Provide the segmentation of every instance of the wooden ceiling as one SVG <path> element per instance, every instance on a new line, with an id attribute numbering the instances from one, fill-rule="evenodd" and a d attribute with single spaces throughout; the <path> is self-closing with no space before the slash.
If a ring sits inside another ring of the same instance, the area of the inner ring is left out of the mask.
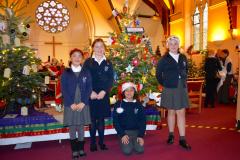
<path id="1" fill-rule="evenodd" d="M 175 0 L 140 0 L 150 7 L 153 11 L 159 15 L 161 22 L 163 26 L 164 32 L 165 35 L 169 35 L 169 15 L 174 13 L 174 4 Z M 116 6 L 113 5 L 117 3 L 120 4 L 124 4 L 125 0 L 117 0 L 119 1 L 113 0 L 91 0 L 99 10 L 104 17 L 110 21 L 108 22 L 112 24 L 110 25 L 114 25 L 114 29 L 116 29 L 119 31 L 120 31 L 117 27 L 119 23 L 117 19 L 113 18 L 112 13 L 112 8 L 113 10 Z M 129 4 L 131 1 L 129 0 Z"/>

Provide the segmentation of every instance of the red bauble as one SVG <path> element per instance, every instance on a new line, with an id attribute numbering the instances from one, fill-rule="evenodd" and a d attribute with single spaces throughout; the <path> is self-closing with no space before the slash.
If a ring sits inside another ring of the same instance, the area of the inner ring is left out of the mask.
<path id="1" fill-rule="evenodd" d="M 112 37 L 111 36 L 112 41 L 112 45 L 114 45 L 116 42 L 116 40 Z"/>
<path id="2" fill-rule="evenodd" d="M 1 109 L 5 108 L 6 104 L 7 103 L 3 100 L 0 100 L 0 109 Z"/>
<path id="3" fill-rule="evenodd" d="M 137 43 L 140 44 L 142 40 L 140 37 L 137 39 Z"/>
<path id="4" fill-rule="evenodd" d="M 130 37 L 130 41 L 131 43 L 135 43 L 136 39 L 136 35 L 131 35 Z"/>
<path id="5" fill-rule="evenodd" d="M 135 67 L 139 65 L 139 60 L 136 58 L 132 60 L 132 65 Z"/>
<path id="6" fill-rule="evenodd" d="M 137 91 L 141 91 L 143 87 L 143 84 L 137 84 Z"/>

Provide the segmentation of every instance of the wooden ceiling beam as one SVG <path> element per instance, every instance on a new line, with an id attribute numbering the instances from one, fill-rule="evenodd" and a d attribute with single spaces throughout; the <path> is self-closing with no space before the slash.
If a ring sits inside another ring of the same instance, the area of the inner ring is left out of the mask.
<path id="1" fill-rule="evenodd" d="M 118 27 L 120 31 L 122 31 L 119 20 L 117 17 L 114 17 L 116 22 L 117 22 Z M 111 0 L 108 0 L 108 2 L 110 6 L 112 11 L 115 9 Z M 107 18 L 110 20 L 111 18 L 112 17 Z M 112 16 L 113 16 L 113 15 L 112 14 Z"/>
<path id="2" fill-rule="evenodd" d="M 157 8 L 151 1 L 147 0 L 143 0 L 143 2 L 147 5 L 157 13 L 159 13 L 158 9 Z"/>
<path id="3" fill-rule="evenodd" d="M 167 6 L 163 0 L 153 0 L 153 1 L 155 5 L 158 10 L 160 19 L 161 19 L 161 22 L 163 26 L 164 32 L 165 35 L 169 35 L 170 31 L 169 19 L 170 11 Z"/>
<path id="4" fill-rule="evenodd" d="M 173 0 L 169 0 L 170 8 L 170 13 L 173 14 L 174 14 L 174 7 Z"/>

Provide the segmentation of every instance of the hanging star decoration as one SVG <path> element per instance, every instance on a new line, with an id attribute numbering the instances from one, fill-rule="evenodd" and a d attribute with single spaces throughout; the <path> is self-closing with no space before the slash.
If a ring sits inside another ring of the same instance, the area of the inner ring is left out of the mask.
<path id="1" fill-rule="evenodd" d="M 124 68 L 126 69 L 126 73 L 132 73 L 134 68 L 134 67 L 129 64 L 128 67 Z"/>
<path id="2" fill-rule="evenodd" d="M 153 67 L 150 72 L 152 76 L 155 76 L 156 74 L 156 69 L 157 68 Z"/>
<path id="3" fill-rule="evenodd" d="M 147 77 L 146 76 L 142 76 L 142 82 L 144 85 L 147 81 Z"/>
<path id="4" fill-rule="evenodd" d="M 128 37 L 129 38 L 127 34 L 124 36 L 124 40 L 127 41 L 128 41 Z"/>

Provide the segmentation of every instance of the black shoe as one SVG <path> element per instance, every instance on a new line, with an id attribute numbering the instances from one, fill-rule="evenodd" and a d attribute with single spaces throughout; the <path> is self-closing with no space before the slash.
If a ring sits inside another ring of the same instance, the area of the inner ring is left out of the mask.
<path id="1" fill-rule="evenodd" d="M 187 144 L 186 140 L 180 140 L 179 143 L 180 146 L 185 149 L 189 151 L 190 149 L 191 151 L 191 146 L 188 144 Z"/>
<path id="2" fill-rule="evenodd" d="M 173 135 L 169 135 L 167 142 L 167 144 L 173 144 L 174 142 L 174 136 Z"/>
<path id="3" fill-rule="evenodd" d="M 81 150 L 79 153 L 80 158 L 81 157 L 86 156 L 88 155 L 83 151 Z"/>
<path id="4" fill-rule="evenodd" d="M 105 144 L 101 144 L 103 145 L 100 145 L 100 149 L 103 150 L 108 150 L 107 146 Z"/>
<path id="5" fill-rule="evenodd" d="M 82 157 L 87 155 L 84 151 L 84 146 L 85 142 L 83 141 L 78 141 L 78 148 L 79 156 Z"/>
<path id="6" fill-rule="evenodd" d="M 238 131 L 240 131 L 240 120 L 237 120 L 237 122 L 236 126 Z"/>
<path id="7" fill-rule="evenodd" d="M 78 143 L 77 139 L 73 139 L 75 140 L 70 140 L 71 147 L 72 153 L 72 160 L 78 160 L 79 156 L 78 155 Z"/>
<path id="8" fill-rule="evenodd" d="M 72 155 L 72 160 L 78 160 L 79 156 L 77 155 Z"/>
<path id="9" fill-rule="evenodd" d="M 91 153 L 92 152 L 97 151 L 97 145 L 96 144 L 92 145 L 91 143 L 90 148 Z"/>
<path id="10" fill-rule="evenodd" d="M 204 108 L 208 108 L 208 104 L 206 103 L 204 103 Z"/>

